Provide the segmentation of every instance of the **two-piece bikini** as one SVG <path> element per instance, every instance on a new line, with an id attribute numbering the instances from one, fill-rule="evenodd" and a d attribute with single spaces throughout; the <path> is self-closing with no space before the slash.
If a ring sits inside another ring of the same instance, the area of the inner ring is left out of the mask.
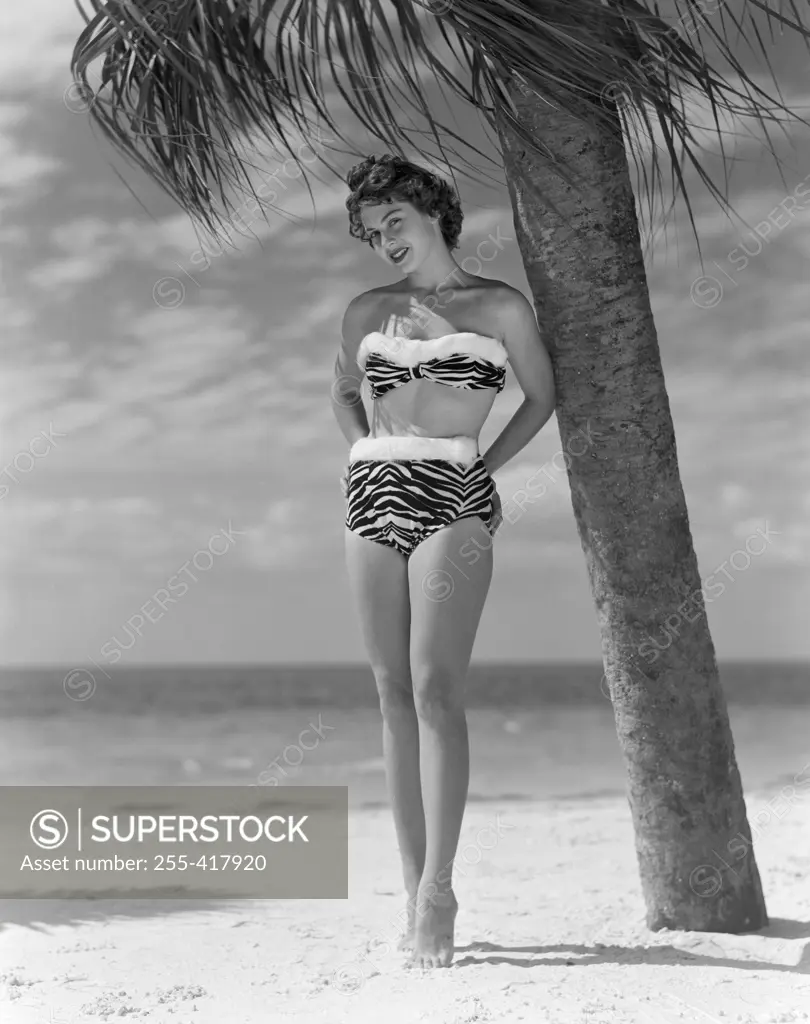
<path id="1" fill-rule="evenodd" d="M 349 456 L 346 524 L 352 531 L 371 540 L 394 548 L 407 558 L 422 541 L 440 529 L 462 518 L 478 515 L 491 533 L 494 485 L 473 437 L 427 437 L 407 435 L 360 438 L 351 448 Z M 469 332 L 452 333 L 436 339 L 420 340 L 374 331 L 363 338 L 358 349 L 357 364 L 369 380 L 372 401 L 414 379 L 424 379 L 447 386 L 469 390 L 496 388 L 499 393 L 505 386 L 507 351 L 500 340 Z"/>

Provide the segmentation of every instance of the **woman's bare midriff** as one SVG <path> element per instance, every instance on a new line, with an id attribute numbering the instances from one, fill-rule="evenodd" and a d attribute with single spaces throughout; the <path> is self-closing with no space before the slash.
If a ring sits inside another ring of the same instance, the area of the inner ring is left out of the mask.
<path id="1" fill-rule="evenodd" d="M 388 392 L 373 402 L 369 437 L 395 436 L 453 437 L 462 436 L 477 439 L 498 393 L 496 388 L 473 390 L 458 388 L 423 379 L 415 379 Z M 487 312 L 492 320 L 492 309 L 487 310 L 486 301 L 501 282 L 478 277 L 472 287 L 454 287 L 456 297 L 435 307 L 435 311 L 454 325 L 458 332 L 470 331 L 491 337 L 498 337 L 497 333 L 486 327 Z M 408 313 L 407 294 L 400 283 L 375 290 L 376 308 L 370 320 L 369 330 L 375 330 L 392 313 L 405 317 Z"/>
<path id="2" fill-rule="evenodd" d="M 416 379 L 392 390 L 374 401 L 370 437 L 397 436 L 453 437 L 460 435 L 477 439 L 498 392 L 494 388 L 473 391 L 453 388 L 436 382 Z"/>

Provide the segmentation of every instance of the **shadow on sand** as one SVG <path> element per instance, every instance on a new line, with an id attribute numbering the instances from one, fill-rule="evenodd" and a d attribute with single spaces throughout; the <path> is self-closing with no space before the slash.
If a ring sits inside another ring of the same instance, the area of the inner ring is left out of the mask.
<path id="1" fill-rule="evenodd" d="M 573 967 L 588 967 L 606 963 L 619 964 L 641 963 L 671 965 L 674 957 L 680 966 L 705 965 L 742 970 L 810 974 L 810 942 L 805 946 L 798 964 L 793 966 L 758 960 L 745 960 L 724 956 L 712 956 L 671 945 L 626 947 L 617 945 L 558 944 L 510 947 L 482 941 L 456 948 L 453 968 L 485 964 L 505 964 L 526 968 L 560 965 L 562 961 Z M 237 915 L 246 901 L 236 900 L 164 899 L 125 900 L 121 899 L 92 900 L 0 900 L 0 933 L 11 926 L 24 927 L 44 933 L 52 926 L 78 926 L 128 919 L 153 918 L 175 914 L 204 913 Z M 788 940 L 810 938 L 810 922 L 773 918 L 767 928 L 743 934 Z M 715 933 L 705 932 L 705 942 L 710 943 Z M 574 954 L 578 959 L 566 960 L 561 954 Z M 238 927 L 243 921 L 230 922 L 229 927 Z M 508 954 L 522 954 L 519 958 Z M 279 920 L 287 914 L 278 914 Z"/>
<path id="2" fill-rule="evenodd" d="M 140 899 L 101 898 L 97 899 L 0 899 L 0 933 L 12 926 L 29 928 L 35 931 L 45 932 L 51 927 L 78 926 L 130 919 L 157 918 L 173 914 L 218 913 L 238 914 L 245 903 L 258 902 L 254 900 L 173 898 L 159 899 Z M 287 902 L 273 899 L 274 903 Z"/>
<path id="3" fill-rule="evenodd" d="M 672 965 L 673 954 L 679 966 L 704 965 L 742 970 L 806 974 L 810 975 L 810 942 L 805 946 L 798 964 L 793 966 L 758 960 L 742 960 L 725 956 L 711 956 L 672 945 L 628 947 L 613 945 L 556 944 L 532 946 L 507 947 L 487 942 L 475 942 L 463 947 L 456 947 L 453 967 L 480 965 L 486 963 L 495 965 L 504 964 L 520 967 L 560 966 L 561 962 L 573 967 L 589 967 L 604 963 L 623 964 L 635 963 Z M 776 939 L 793 939 L 810 938 L 810 922 L 774 918 L 767 928 L 743 934 Z M 507 955 L 468 955 L 468 954 L 525 954 L 519 958 Z M 566 960 L 561 954 L 576 954 L 577 960 Z M 705 932 L 705 942 L 711 942 L 715 933 Z"/>

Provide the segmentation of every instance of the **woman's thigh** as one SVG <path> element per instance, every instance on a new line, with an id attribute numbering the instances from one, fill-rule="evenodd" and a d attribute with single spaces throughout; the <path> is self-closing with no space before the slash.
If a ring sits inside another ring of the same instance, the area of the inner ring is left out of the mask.
<path id="1" fill-rule="evenodd" d="M 443 674 L 462 679 L 468 668 L 477 631 L 491 581 L 493 568 L 492 539 L 479 516 L 471 516 L 456 521 L 433 534 L 420 544 L 411 555 L 408 567 L 411 615 L 410 636 L 410 660 L 414 678 Z"/>
<path id="2" fill-rule="evenodd" d="M 345 552 L 349 580 L 359 614 L 360 624 L 371 667 L 378 683 L 387 678 L 391 684 L 410 688 L 409 642 L 410 638 L 410 613 L 408 565 L 404 556 L 393 548 L 364 538 L 345 527 Z"/>

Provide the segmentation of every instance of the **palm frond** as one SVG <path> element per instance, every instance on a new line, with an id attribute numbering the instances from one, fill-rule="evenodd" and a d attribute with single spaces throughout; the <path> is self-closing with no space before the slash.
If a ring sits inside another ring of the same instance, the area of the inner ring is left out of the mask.
<path id="1" fill-rule="evenodd" d="M 722 118 L 727 115 L 757 119 L 769 141 L 766 123 L 808 122 L 760 89 L 735 57 L 727 29 L 768 58 L 757 18 L 810 37 L 792 1 L 792 19 L 761 0 L 737 0 L 738 15 L 720 0 L 675 0 L 678 22 L 669 23 L 639 0 L 338 0 L 89 0 L 93 18 L 75 1 L 86 23 L 72 53 L 71 72 L 85 94 L 93 94 L 89 115 L 111 142 L 180 204 L 191 217 L 218 235 L 231 207 L 229 188 L 250 192 L 263 210 L 266 205 L 252 187 L 243 148 L 246 140 L 260 138 L 285 151 L 298 164 L 308 188 L 307 166 L 295 150 L 299 133 L 307 137 L 325 126 L 354 153 L 361 156 L 330 110 L 326 97 L 333 86 L 362 127 L 392 150 L 433 159 L 424 141 L 429 134 L 449 168 L 476 175 L 491 158 L 434 117 L 424 79 L 428 78 L 479 110 L 494 133 L 497 116 L 504 117 L 538 160 L 555 163 L 555 170 L 576 187 L 573 169 L 560 165 L 543 139 L 533 137 L 515 117 L 507 83 L 517 76 L 541 98 L 608 132 L 625 132 L 629 153 L 643 182 L 652 222 L 656 197 L 663 192 L 661 159 L 653 147 L 649 179 L 640 135 L 655 138 L 654 124 L 659 124 L 672 169 L 673 190 L 684 194 L 696 240 L 697 233 L 682 171 L 688 158 L 713 196 L 728 205 L 701 163 L 684 100 L 695 95 L 709 103 L 723 151 Z M 705 58 L 703 34 L 733 70 L 740 88 L 731 84 Z M 90 66 L 104 57 L 98 89 L 90 88 Z M 322 146 L 313 150 L 323 165 L 342 177 Z"/>

